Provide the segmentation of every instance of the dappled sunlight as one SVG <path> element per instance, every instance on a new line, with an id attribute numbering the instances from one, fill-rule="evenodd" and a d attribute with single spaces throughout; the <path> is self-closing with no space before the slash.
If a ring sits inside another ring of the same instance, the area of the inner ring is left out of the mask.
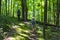
<path id="1" fill-rule="evenodd" d="M 25 38 L 21 36 L 16 36 L 15 39 L 18 40 L 25 40 Z"/>
<path id="2" fill-rule="evenodd" d="M 4 39 L 2 40 L 17 40 L 13 37 L 9 37 Z"/>
<path id="3" fill-rule="evenodd" d="M 27 37 L 29 36 L 25 34 L 23 34 L 21 33 L 20 35 Z"/>
<path id="4" fill-rule="evenodd" d="M 14 37 L 16 38 L 16 40 L 24 39 L 24 37 L 18 36 Z"/>
<path id="5" fill-rule="evenodd" d="M 17 28 L 15 29 L 17 33 L 21 33 L 22 29 L 21 28 Z"/>
<path id="6" fill-rule="evenodd" d="M 21 26 L 15 25 L 13 25 L 12 28 L 19 28 Z"/>
<path id="7" fill-rule="evenodd" d="M 30 24 L 30 22 L 23 22 L 26 24 Z"/>
<path id="8" fill-rule="evenodd" d="M 30 30 L 23 30 L 24 32 L 29 33 Z"/>
<path id="9" fill-rule="evenodd" d="M 29 33 L 30 30 L 28 30 L 22 29 L 22 33 L 23 32 Z"/>
<path id="10" fill-rule="evenodd" d="M 40 40 L 45 40 L 42 38 L 37 38 Z"/>
<path id="11" fill-rule="evenodd" d="M 41 31 L 37 31 L 37 33 L 43 34 L 43 32 Z"/>
<path id="12" fill-rule="evenodd" d="M 24 26 L 24 24 L 22 23 L 20 23 L 18 24 Z"/>
<path id="13" fill-rule="evenodd" d="M 60 11 L 59 13 L 60 9 L 60 1 L 58 0 L 0 0 L 0 40 L 5 40 L 3 39 L 10 40 L 45 40 L 43 39 L 48 40 L 60 40 Z"/>

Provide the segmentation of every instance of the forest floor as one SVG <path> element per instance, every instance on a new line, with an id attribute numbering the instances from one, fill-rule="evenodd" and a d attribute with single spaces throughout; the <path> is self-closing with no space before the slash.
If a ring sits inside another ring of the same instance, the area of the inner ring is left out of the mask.
<path id="1" fill-rule="evenodd" d="M 18 18 L 15 18 L 7 16 L 0 16 L 1 18 L 0 19 L 1 23 L 0 21 L 0 26 L 4 27 L 3 28 L 3 33 L 4 31 L 3 36 L 4 34 L 3 38 L 7 40 L 8 38 L 9 40 L 9 38 L 13 40 L 13 39 L 16 40 L 36 40 L 38 39 L 41 40 L 39 39 L 43 40 L 43 35 L 42 30 L 41 32 L 39 28 L 41 28 L 37 26 L 36 30 L 34 31 L 31 30 L 31 27 L 30 22 L 28 22 L 20 21 L 20 22 L 16 19 Z M 32 32 L 31 33 L 31 31 L 32 31 Z M 33 38 L 33 36 L 34 36 L 34 37 Z"/>
<path id="2" fill-rule="evenodd" d="M 11 39 L 12 35 L 15 39 L 16 40 L 38 40 L 39 39 L 38 36 L 37 32 L 35 32 L 39 30 L 32 31 L 29 23 L 27 22 L 23 22 L 25 23 L 21 23 L 18 25 L 14 25 L 13 24 L 12 29 L 9 33 L 8 31 L 7 37 Z M 33 27 L 33 29 L 34 29 L 34 28 Z M 41 33 L 40 34 L 41 36 Z M 42 37 L 42 39 L 43 39 L 43 38 Z"/>
<path id="3" fill-rule="evenodd" d="M 36 30 L 32 31 L 31 27 L 30 22 L 26 22 L 22 21 L 18 22 L 20 21 L 17 21 L 17 18 L 15 18 L 7 16 L 0 16 L 0 22 L 1 20 L 0 25 L 0 27 L 3 27 L 3 38 L 7 40 L 7 39 L 16 40 L 44 40 L 43 37 L 43 25 L 40 25 L 36 24 L 36 28 L 35 26 Z M 60 32 L 59 31 L 55 32 L 51 32 L 51 29 L 53 28 L 49 27 L 46 29 L 46 40 L 60 40 Z M 34 29 L 34 28 L 33 27 L 33 29 Z"/>

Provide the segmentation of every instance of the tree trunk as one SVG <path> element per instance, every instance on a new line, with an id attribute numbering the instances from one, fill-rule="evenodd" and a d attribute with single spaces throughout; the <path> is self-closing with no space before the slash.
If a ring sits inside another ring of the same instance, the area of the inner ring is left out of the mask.
<path id="1" fill-rule="evenodd" d="M 24 20 L 24 22 L 27 18 L 27 12 L 28 8 L 27 10 L 26 0 L 21 0 L 22 4 L 21 3 L 22 9 L 22 20 Z"/>
<path id="2" fill-rule="evenodd" d="M 7 0 L 5 0 L 6 8 L 6 17 L 8 12 L 7 11 Z"/>
<path id="3" fill-rule="evenodd" d="M 22 20 L 24 20 L 24 0 L 21 0 L 22 4 L 21 3 L 22 9 Z"/>
<path id="4" fill-rule="evenodd" d="M 15 0 L 13 3 L 13 18 L 14 16 L 14 10 Z"/>
<path id="5" fill-rule="evenodd" d="M 27 19 L 28 13 L 27 2 L 26 3 L 26 21 Z"/>
<path id="6" fill-rule="evenodd" d="M 53 10 L 54 22 L 55 25 L 55 11 L 54 8 L 55 10 L 54 4 L 54 0 L 53 2 Z"/>
<path id="7" fill-rule="evenodd" d="M 46 27 L 47 19 L 47 0 L 44 0 L 44 4 L 45 2 L 44 7 L 44 23 L 43 32 L 44 40 L 45 38 L 46 34 L 45 36 L 45 30 L 47 26 Z"/>
<path id="8" fill-rule="evenodd" d="M 59 3 L 60 4 L 58 0 L 57 1 L 57 7 L 56 18 L 56 24 L 58 28 L 59 24 L 59 12 L 60 8 L 59 5 L 60 7 Z"/>
<path id="9" fill-rule="evenodd" d="M 1 13 L 1 0 L 0 1 L 0 15 Z"/>

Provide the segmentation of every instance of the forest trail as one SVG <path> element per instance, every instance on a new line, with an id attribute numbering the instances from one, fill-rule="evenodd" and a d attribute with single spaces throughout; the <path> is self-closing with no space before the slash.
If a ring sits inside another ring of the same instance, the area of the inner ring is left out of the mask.
<path id="1" fill-rule="evenodd" d="M 20 33 L 19 32 L 16 32 L 16 28 L 19 28 L 20 26 L 17 25 L 13 25 L 12 28 L 10 32 L 8 32 L 7 36 L 8 35 L 7 38 L 4 39 L 5 40 L 5 39 L 8 40 L 8 39 L 13 40 L 14 39 L 15 40 L 16 38 L 12 37 L 12 35 L 16 34 L 21 35 L 22 32 Z M 27 39 L 28 38 L 28 40 L 37 40 L 37 33 L 36 30 L 33 31 L 31 29 L 29 29 L 30 31 L 29 32 L 26 32 L 27 35 L 28 35 Z M 30 23 L 27 22 L 24 22 L 25 26 L 27 25 L 27 26 L 30 26 Z M 34 28 L 33 29 L 34 29 Z M 25 34 L 25 33 L 24 34 Z M 29 34 L 29 35 L 28 35 Z"/>

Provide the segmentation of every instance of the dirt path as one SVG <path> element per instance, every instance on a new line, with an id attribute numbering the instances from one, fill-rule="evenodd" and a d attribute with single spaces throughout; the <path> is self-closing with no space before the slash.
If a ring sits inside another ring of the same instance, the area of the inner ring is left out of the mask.
<path id="1" fill-rule="evenodd" d="M 38 40 L 37 35 L 37 34 L 36 30 L 32 31 L 31 29 L 30 36 L 30 40 Z"/>
<path id="2" fill-rule="evenodd" d="M 30 34 L 29 37 L 30 40 L 37 40 L 37 34 L 36 30 L 32 31 L 32 29 L 29 34 Z M 13 28 L 9 33 L 7 38 L 6 36 L 6 40 L 10 38 L 14 39 L 11 37 L 11 36 L 16 33 L 15 28 L 18 26 L 13 26 Z M 30 23 L 26 24 L 28 26 L 31 24 L 28 24 Z"/>

